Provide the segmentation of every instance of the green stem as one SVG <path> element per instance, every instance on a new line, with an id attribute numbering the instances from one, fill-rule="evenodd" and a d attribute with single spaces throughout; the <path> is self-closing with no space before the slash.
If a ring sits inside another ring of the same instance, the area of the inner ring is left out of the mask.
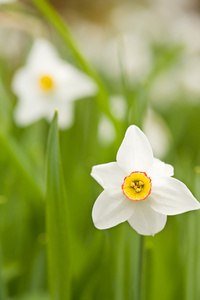
<path id="1" fill-rule="evenodd" d="M 116 280 L 116 287 L 115 292 L 116 290 L 115 299 L 118 300 L 123 300 L 124 298 L 124 270 L 125 264 L 124 266 L 125 244 L 125 227 L 123 226 L 121 226 L 119 233 L 118 238 L 119 243 L 118 246 L 118 251 L 116 252 L 117 256 L 117 261 Z"/>
<path id="2" fill-rule="evenodd" d="M 196 296 L 196 289 L 195 285 L 196 273 L 197 272 L 196 268 L 197 264 L 196 253 L 197 246 L 198 240 L 197 242 L 196 223 L 196 219 L 194 215 L 195 214 L 190 213 L 189 215 L 188 213 L 188 251 L 187 258 L 188 256 L 187 264 L 187 268 L 186 287 L 186 298 L 187 300 L 192 299 L 197 299 Z"/>
<path id="3" fill-rule="evenodd" d="M 1 243 L 0 245 L 0 299 L 2 300 L 6 300 L 7 298 L 6 288 L 5 285 L 2 274 L 2 254 Z"/>
<path id="4" fill-rule="evenodd" d="M 135 295 L 134 300 L 141 300 L 141 289 L 142 285 L 143 267 L 144 249 L 144 237 L 143 235 L 139 235 L 138 255 L 138 256 L 136 272 L 136 276 L 135 283 L 136 281 L 135 288 Z"/>

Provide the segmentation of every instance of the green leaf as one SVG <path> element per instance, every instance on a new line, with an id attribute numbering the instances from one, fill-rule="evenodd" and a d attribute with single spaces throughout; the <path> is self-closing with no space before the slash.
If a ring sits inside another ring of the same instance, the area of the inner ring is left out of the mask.
<path id="1" fill-rule="evenodd" d="M 70 299 L 70 278 L 71 268 L 70 264 L 69 233 L 69 216 L 63 175 L 61 166 L 61 162 L 59 144 L 59 138 L 57 120 L 58 117 L 56 112 L 50 128 L 47 150 L 46 180 L 46 214 L 47 236 L 48 241 L 47 245 L 48 263 L 49 280 L 51 299 L 56 300 L 65 300 Z"/>
<path id="2" fill-rule="evenodd" d="M 5 151 L 6 155 L 6 159 L 7 159 L 10 165 L 12 165 L 13 169 L 15 169 L 18 174 L 31 189 L 33 189 L 33 190 L 35 194 L 35 198 L 37 202 L 41 202 L 41 199 L 45 199 L 44 198 L 43 188 L 44 186 L 39 174 L 35 170 L 30 161 L 29 158 L 21 146 L 17 141 L 15 137 L 1 131 L 0 132 L 0 145 L 1 151 Z"/>
<path id="3" fill-rule="evenodd" d="M 8 299 L 6 293 L 6 289 L 2 274 L 2 256 L 1 243 L 0 245 L 0 298 L 1 300 L 5 300 Z"/>

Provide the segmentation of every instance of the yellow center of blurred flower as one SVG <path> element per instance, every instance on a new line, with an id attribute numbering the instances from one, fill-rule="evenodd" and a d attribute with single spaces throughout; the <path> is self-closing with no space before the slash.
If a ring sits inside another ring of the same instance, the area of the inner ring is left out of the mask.
<path id="1" fill-rule="evenodd" d="M 52 78 L 49 76 L 45 76 L 47 75 L 43 76 L 40 78 L 40 86 L 43 91 L 48 91 L 52 90 L 54 86 L 54 82 Z"/>
<path id="2" fill-rule="evenodd" d="M 151 193 L 151 189 L 152 183 L 151 185 L 151 180 L 147 175 L 145 172 L 140 172 L 137 171 L 133 172 L 128 176 L 124 178 L 124 182 L 122 186 L 122 190 L 125 196 L 130 200 L 137 201 L 146 199 L 150 194 Z"/>

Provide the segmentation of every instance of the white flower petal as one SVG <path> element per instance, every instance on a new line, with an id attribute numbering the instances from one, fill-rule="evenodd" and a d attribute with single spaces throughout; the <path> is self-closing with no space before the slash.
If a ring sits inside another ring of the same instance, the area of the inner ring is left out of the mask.
<path id="1" fill-rule="evenodd" d="M 147 198 L 150 202 L 151 207 L 156 211 L 168 215 L 173 215 L 183 213 L 187 211 L 199 209 L 200 208 L 200 204 L 194 197 L 185 184 L 178 180 L 174 178 L 168 177 L 170 178 L 164 178 L 160 180 L 153 182 L 152 190 L 151 195 Z"/>
<path id="2" fill-rule="evenodd" d="M 156 158 L 153 159 L 153 164 L 151 169 L 148 175 L 149 175 L 151 179 L 163 177 L 169 177 L 174 175 L 174 170 L 173 166 L 170 165 L 163 162 Z"/>
<path id="3" fill-rule="evenodd" d="M 141 171 L 148 172 L 148 171 L 151 166 L 153 162 L 153 153 L 151 147 L 147 138 L 141 130 L 136 126 L 132 125 L 127 130 L 123 141 L 118 151 L 117 156 L 117 161 L 121 168 L 123 168 L 125 172 L 129 173 L 129 174 L 134 171 Z"/>
<path id="4" fill-rule="evenodd" d="M 58 91 L 61 93 L 66 96 L 65 97 L 67 101 L 73 101 L 84 97 L 88 97 L 96 94 L 97 92 L 97 86 L 93 80 L 88 76 L 82 72 L 71 65 L 64 61 L 63 60 L 59 71 L 57 74 L 57 80 L 60 84 Z"/>
<path id="5" fill-rule="evenodd" d="M 36 105 L 30 105 L 30 103 L 25 101 L 26 100 L 21 100 L 17 105 L 15 110 L 14 117 L 16 123 L 20 126 L 26 126 L 30 124 L 35 122 L 44 117 L 45 113 L 45 108 L 42 102 L 40 103 L 38 102 L 34 104 Z"/>
<path id="6" fill-rule="evenodd" d="M 42 38 L 37 38 L 33 44 L 27 59 L 27 66 L 33 74 L 34 73 L 43 73 L 44 75 L 44 71 L 45 69 L 47 73 L 50 70 L 55 70 L 59 61 L 60 60 L 57 52 L 56 49 L 49 41 Z"/>
<path id="7" fill-rule="evenodd" d="M 93 207 L 92 214 L 93 221 L 95 226 L 100 229 L 104 229 L 112 227 L 118 225 L 118 224 L 123 222 L 130 218 L 133 213 L 134 209 L 134 207 L 133 202 L 132 202 L 125 197 L 120 189 L 111 189 L 109 190 L 104 190 L 97 199 Z"/>
<path id="8" fill-rule="evenodd" d="M 27 69 L 26 67 L 22 67 L 16 71 L 13 77 L 12 84 L 12 89 L 15 94 L 20 98 L 23 97 L 24 99 L 25 95 L 27 97 L 27 101 L 31 102 L 29 95 L 30 95 L 34 94 L 35 88 L 36 90 L 37 85 L 33 76 Z"/>
<path id="9" fill-rule="evenodd" d="M 126 175 L 122 169 L 119 166 L 117 162 L 112 162 L 110 163 L 93 166 L 92 170 L 91 175 L 104 189 L 113 187 L 117 187 L 120 188 L 123 183 L 124 179 L 126 176 Z"/>
<path id="10" fill-rule="evenodd" d="M 167 217 L 166 215 L 158 213 L 151 208 L 148 202 L 148 199 L 134 203 L 134 212 L 132 216 L 128 220 L 129 224 L 140 234 L 145 235 L 153 235 L 157 233 L 163 229 L 166 223 Z"/>

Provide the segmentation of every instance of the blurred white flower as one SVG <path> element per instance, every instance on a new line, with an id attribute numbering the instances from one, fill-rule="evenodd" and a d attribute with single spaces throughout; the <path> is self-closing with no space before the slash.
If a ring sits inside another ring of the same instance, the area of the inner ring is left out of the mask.
<path id="1" fill-rule="evenodd" d="M 0 0 L 0 4 L 4 3 L 8 3 L 15 2 L 18 0 Z"/>
<path id="2" fill-rule="evenodd" d="M 109 76 L 116 77 L 120 77 L 122 72 L 126 72 L 125 73 L 127 77 L 130 82 L 135 82 L 143 80 L 147 75 L 150 71 L 152 66 L 152 59 L 151 50 L 147 41 L 140 36 L 136 34 L 131 32 L 132 33 L 127 33 L 117 37 L 110 41 L 107 46 L 104 50 L 104 62 L 107 67 L 107 72 Z"/>
<path id="3" fill-rule="evenodd" d="M 100 119 L 98 129 L 98 136 L 99 140 L 103 146 L 107 146 L 111 145 L 114 141 L 116 137 L 116 134 L 114 126 L 110 119 L 105 115 L 102 115 Z"/>
<path id="4" fill-rule="evenodd" d="M 127 32 L 131 32 L 137 35 L 151 44 L 162 45 L 167 45 L 171 44 L 180 45 L 184 47 L 186 51 L 193 53 L 200 51 L 200 44 L 199 33 L 200 25 L 199 14 L 194 5 L 193 1 L 187 0 L 165 1 L 167 0 L 156 0 L 150 1 L 145 5 L 138 3 L 131 3 L 119 5 L 111 12 L 110 20 L 115 29 L 116 30 L 122 33 Z"/>
<path id="5" fill-rule="evenodd" d="M 117 162 L 113 162 L 105 164 L 94 166 L 91 173 L 94 178 L 104 189 L 104 190 L 97 199 L 93 207 L 92 215 L 95 226 L 100 229 L 104 229 L 109 228 L 126 221 L 140 234 L 145 235 L 153 235 L 162 230 L 166 223 L 167 215 L 173 215 L 183 213 L 187 211 L 199 209 L 200 203 L 194 197 L 187 187 L 180 181 L 171 177 L 173 174 L 173 167 L 160 161 L 160 160 L 153 157 L 153 153 L 151 147 L 147 138 L 141 130 L 133 125 L 128 128 L 123 141 L 117 153 Z"/>
<path id="6" fill-rule="evenodd" d="M 123 34 L 129 32 L 135 35 L 135 34 L 146 42 L 150 45 L 154 41 L 158 42 L 159 41 L 167 38 L 168 34 L 168 28 L 169 24 L 168 24 L 166 16 L 162 14 L 158 11 L 157 6 L 153 6 L 152 4 L 147 5 L 140 5 L 138 1 L 138 4 L 128 3 L 126 5 L 122 4 L 118 6 L 112 11 L 111 16 L 111 22 L 116 30 Z M 151 26 L 148 25 L 151 24 Z"/>
<path id="7" fill-rule="evenodd" d="M 148 109 L 144 119 L 144 123 L 143 126 L 144 132 L 149 140 L 150 143 L 152 147 L 154 155 L 160 159 L 164 157 L 168 151 L 170 145 L 171 135 L 166 123 L 164 121 L 156 112 L 151 109 Z"/>
<path id="8" fill-rule="evenodd" d="M 122 64 L 123 69 L 129 77 L 131 82 L 141 80 L 144 78 L 151 68 L 152 62 L 151 52 L 148 41 L 144 36 L 134 30 L 127 30 L 123 32 L 117 32 L 113 38 L 112 26 L 109 21 L 109 27 L 105 23 L 100 26 L 94 23 L 79 20 L 76 25 L 73 25 L 73 29 L 80 42 L 81 46 L 86 54 L 95 65 L 105 74 L 111 78 L 117 79 L 120 78 L 121 74 L 120 60 L 122 60 Z M 91 47 L 91 42 L 94 47 Z"/>
<path id="9" fill-rule="evenodd" d="M 119 120 L 123 120 L 125 118 L 127 111 L 127 104 L 125 98 L 120 95 L 114 95 L 110 97 L 109 101 L 111 113 L 112 113 L 113 117 Z"/>
<path id="10" fill-rule="evenodd" d="M 180 84 L 184 91 L 188 93 L 189 99 L 192 99 L 191 95 L 197 96 L 199 99 L 200 93 L 200 58 L 198 57 L 187 57 L 187 58 L 184 62 L 182 67 L 180 70 L 178 78 L 177 78 L 180 82 Z"/>
<path id="11" fill-rule="evenodd" d="M 99 121 L 98 132 L 98 137 L 101 144 L 106 147 L 106 146 L 110 146 L 114 141 L 116 137 L 116 133 L 115 128 L 112 122 L 106 115 L 102 115 Z M 109 98 L 109 104 L 111 113 L 115 119 L 122 120 L 125 118 L 127 110 L 127 105 L 125 99 L 120 95 L 114 95 Z"/>
<path id="12" fill-rule="evenodd" d="M 104 50 L 107 44 L 110 39 L 110 27 L 106 27 L 105 23 L 99 25 L 99 24 L 86 20 L 80 19 L 80 15 L 77 20 L 72 24 L 72 30 L 74 34 L 77 38 L 79 42 L 82 52 L 89 58 L 91 62 L 99 68 L 101 69 L 105 69 L 105 67 L 102 61 L 103 59 L 104 54 Z M 91 46 L 92 43 L 92 48 Z"/>
<path id="13" fill-rule="evenodd" d="M 180 88 L 179 81 L 177 79 L 179 75 L 179 68 L 174 67 L 167 70 L 157 76 L 157 78 L 152 82 L 150 87 L 149 90 L 149 95 L 150 101 L 154 102 L 155 104 L 159 106 L 164 107 L 169 105 L 176 99 L 180 92 Z"/>
<path id="14" fill-rule="evenodd" d="M 199 37 L 200 25 L 199 13 L 191 12 L 189 14 L 187 10 L 186 12 L 181 14 L 179 18 L 174 18 L 172 22 L 169 25 L 171 39 L 174 43 L 179 44 L 183 46 L 184 50 L 187 54 L 191 54 L 192 58 L 194 55 L 198 55 L 199 58 L 200 48 L 200 41 Z"/>
<path id="15" fill-rule="evenodd" d="M 24 58 L 24 51 L 22 50 L 26 49 L 27 43 L 27 33 L 25 33 L 25 30 L 21 30 L 21 26 L 24 26 L 24 28 L 29 28 L 27 25 L 22 22 L 21 23 L 13 17 L 14 18 L 6 16 L 3 16 L 2 20 L 0 15 L 0 17 L 0 57 L 9 62 L 9 65 L 15 65 L 19 61 Z M 5 42 L 6 39 L 6 44 Z"/>
<path id="16" fill-rule="evenodd" d="M 73 101 L 80 98 L 94 95 L 97 91 L 96 83 L 86 75 L 62 59 L 61 59 L 53 46 L 47 40 L 41 39 L 37 39 L 34 43 L 27 59 L 27 64 L 16 72 L 13 78 L 12 86 L 14 93 L 18 96 L 19 100 L 15 112 L 15 120 L 18 125 L 25 126 L 30 124 L 42 118 L 46 118 L 48 121 L 52 119 L 55 109 L 59 110 L 59 118 L 58 122 L 60 128 L 65 128 L 70 126 L 73 121 Z"/>

